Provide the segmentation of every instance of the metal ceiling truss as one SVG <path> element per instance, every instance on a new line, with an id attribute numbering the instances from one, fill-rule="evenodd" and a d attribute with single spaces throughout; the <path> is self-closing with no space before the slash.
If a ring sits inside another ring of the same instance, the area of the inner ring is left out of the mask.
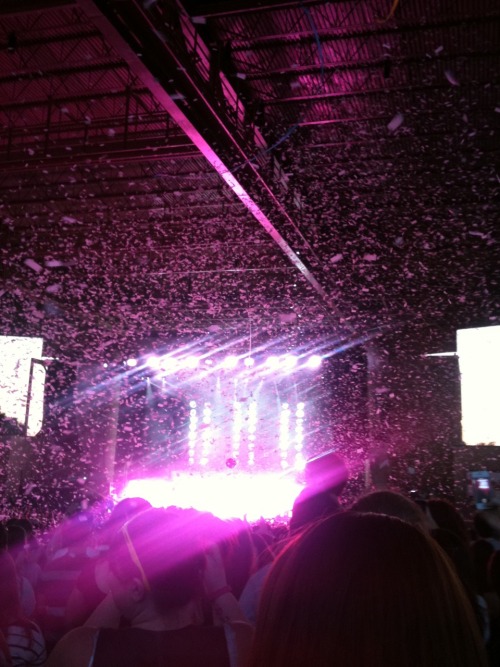
<path id="1" fill-rule="evenodd" d="M 243 106 L 222 73 L 215 69 L 208 50 L 195 30 L 190 18 L 176 0 L 154 3 L 147 11 L 142 4 L 133 0 L 79 0 L 79 4 L 116 52 L 126 61 L 130 68 L 198 148 L 221 177 L 265 229 L 299 271 L 303 274 L 326 305 L 333 309 L 326 291 L 292 246 L 298 247 L 313 261 L 317 260 L 311 247 L 274 193 L 269 181 L 272 177 L 268 170 L 264 178 L 254 166 L 257 161 L 270 162 L 262 151 L 263 141 L 256 127 L 249 133 Z M 278 229 L 277 224 L 293 240 L 291 246 Z M 130 26 L 134 26 L 134 35 L 130 31 Z M 209 99 L 216 99 L 215 105 Z"/>

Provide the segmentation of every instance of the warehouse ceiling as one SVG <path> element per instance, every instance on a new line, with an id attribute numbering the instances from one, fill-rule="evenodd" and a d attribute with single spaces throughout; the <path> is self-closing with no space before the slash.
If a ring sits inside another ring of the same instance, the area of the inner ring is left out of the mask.
<path id="1" fill-rule="evenodd" d="M 56 354 L 99 359 L 106 355 L 137 354 L 170 341 L 202 339 L 216 345 L 265 346 L 271 341 L 286 347 L 368 339 L 377 333 L 409 327 L 443 332 L 443 345 L 456 327 L 500 323 L 500 165 L 500 6 L 497 0 L 370 0 L 281 2 L 166 0 L 0 0 L 0 213 L 2 242 L 1 333 L 12 335 L 43 335 Z"/>

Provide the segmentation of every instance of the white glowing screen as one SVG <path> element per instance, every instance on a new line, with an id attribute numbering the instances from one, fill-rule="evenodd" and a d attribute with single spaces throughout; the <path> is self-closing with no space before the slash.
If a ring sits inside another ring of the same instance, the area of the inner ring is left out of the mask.
<path id="1" fill-rule="evenodd" d="M 17 421 L 22 429 L 27 424 L 27 435 L 33 436 L 41 430 L 43 419 L 44 387 L 45 381 L 45 368 L 43 364 L 32 360 L 41 360 L 43 344 L 43 339 L 36 337 L 20 337 L 0 336 L 0 412 L 6 415 L 9 419 Z M 29 390 L 29 413 L 27 414 Z"/>
<path id="2" fill-rule="evenodd" d="M 500 445 L 500 412 L 499 408 L 500 386 L 500 326 L 487 327 L 457 330 L 457 349 L 461 379 L 462 427 L 462 439 L 467 445 L 486 444 Z"/>
<path id="3" fill-rule="evenodd" d="M 129 497 L 141 497 L 147 499 L 154 507 L 166 507 L 172 505 L 187 508 L 195 508 L 201 511 L 208 511 L 223 519 L 240 518 L 250 521 L 256 521 L 261 518 L 271 518 L 290 515 L 295 499 L 303 487 L 289 476 L 262 473 L 257 475 L 247 474 L 213 473 L 201 476 L 181 472 L 172 474 L 168 479 L 159 478 L 139 479 L 131 480 L 117 499 Z"/>

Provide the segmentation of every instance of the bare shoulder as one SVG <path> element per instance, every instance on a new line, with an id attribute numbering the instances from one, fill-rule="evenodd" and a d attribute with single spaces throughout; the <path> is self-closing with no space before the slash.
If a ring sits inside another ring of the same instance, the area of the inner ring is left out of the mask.
<path id="1" fill-rule="evenodd" d="M 67 633 L 57 644 L 51 653 L 45 667 L 89 667 L 93 652 L 98 629 L 90 627 L 79 627 Z"/>

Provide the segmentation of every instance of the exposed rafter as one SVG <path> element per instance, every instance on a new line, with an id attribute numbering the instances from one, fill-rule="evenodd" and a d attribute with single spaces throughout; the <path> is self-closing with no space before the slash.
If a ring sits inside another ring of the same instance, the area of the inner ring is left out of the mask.
<path id="1" fill-rule="evenodd" d="M 188 110 L 189 106 L 177 101 L 178 93 L 168 92 L 157 77 L 161 71 L 155 73 L 145 64 L 156 60 L 155 52 L 161 54 L 164 70 L 178 82 L 181 75 L 183 88 L 190 88 L 189 101 L 198 100 L 198 116 L 204 118 L 204 122 L 214 125 L 217 132 L 222 134 L 227 149 L 252 176 L 254 189 L 260 188 L 260 197 L 265 196 L 266 208 L 270 207 L 295 230 L 307 249 L 311 249 L 284 207 L 273 192 L 272 188 L 255 169 L 253 156 L 237 141 L 227 119 L 207 98 L 208 88 L 203 90 L 197 74 L 190 65 L 193 54 L 174 48 L 168 39 L 163 39 L 156 30 L 156 39 L 141 44 L 141 58 L 127 40 L 127 34 L 121 35 L 119 29 L 125 20 L 132 21 L 138 28 L 133 38 L 136 44 L 142 29 L 150 38 L 155 28 L 141 6 L 132 0 L 128 2 L 95 2 L 91 0 L 78 0 L 78 3 L 116 51 L 127 63 L 132 71 L 151 92 L 157 100 L 198 148 L 224 181 L 269 234 L 293 264 L 306 278 L 330 310 L 334 311 L 334 306 L 324 288 L 311 270 L 302 260 L 281 233 L 255 197 L 244 184 L 243 175 L 231 168 L 221 156 L 220 147 L 208 141 Z M 171 2 L 170 6 L 180 23 L 183 10 L 179 3 Z"/>

